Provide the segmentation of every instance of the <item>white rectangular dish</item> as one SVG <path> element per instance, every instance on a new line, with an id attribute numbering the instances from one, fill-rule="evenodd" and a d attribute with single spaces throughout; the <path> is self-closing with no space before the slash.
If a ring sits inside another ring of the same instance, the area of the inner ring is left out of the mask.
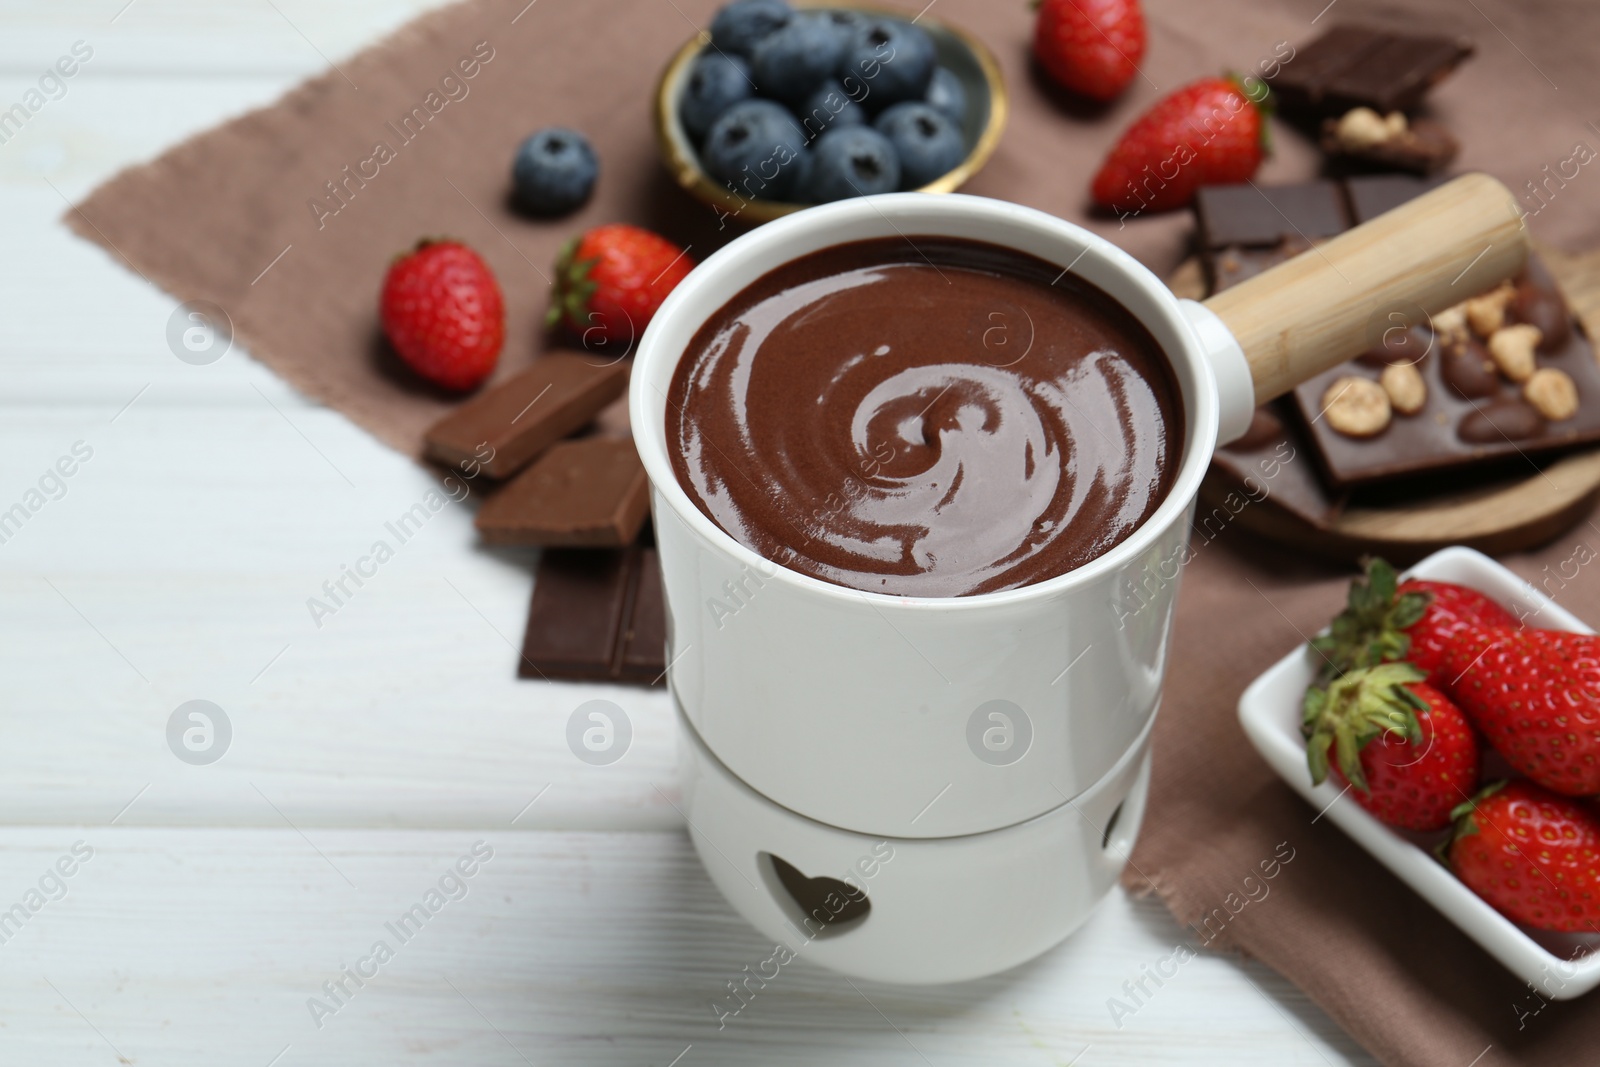
<path id="1" fill-rule="evenodd" d="M 1421 835 L 1393 831 L 1346 797 L 1333 777 L 1313 787 L 1300 731 L 1302 697 L 1314 674 L 1313 666 L 1301 644 L 1261 675 L 1242 693 L 1238 711 L 1243 730 L 1268 764 L 1324 817 L 1334 823 L 1504 965 L 1547 999 L 1572 999 L 1600 984 L 1600 936 L 1562 934 L 1531 930 L 1511 922 L 1463 884 L 1431 855 L 1428 847 L 1445 834 Z M 1595 632 L 1532 585 L 1488 557 L 1468 548 L 1450 547 L 1425 558 L 1404 575 L 1462 584 L 1494 598 L 1534 627 L 1588 633 Z M 1343 605 L 1329 604 L 1330 616 Z"/>

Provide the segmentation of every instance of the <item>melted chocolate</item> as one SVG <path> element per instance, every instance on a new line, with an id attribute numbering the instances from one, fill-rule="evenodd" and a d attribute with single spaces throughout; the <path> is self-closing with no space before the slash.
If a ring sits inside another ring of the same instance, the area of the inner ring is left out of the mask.
<path id="1" fill-rule="evenodd" d="M 699 508 L 733 537 L 768 558 L 815 577 L 857 589 L 911 596 L 956 596 L 1020 587 L 1070 571 L 1120 543 L 1160 505 L 1177 477 L 1184 427 L 1179 388 L 1164 355 L 1142 324 L 1098 289 L 1042 260 L 981 242 L 918 236 L 843 244 L 794 260 L 750 284 L 701 327 L 675 372 L 668 399 L 668 436 L 676 476 Z"/>

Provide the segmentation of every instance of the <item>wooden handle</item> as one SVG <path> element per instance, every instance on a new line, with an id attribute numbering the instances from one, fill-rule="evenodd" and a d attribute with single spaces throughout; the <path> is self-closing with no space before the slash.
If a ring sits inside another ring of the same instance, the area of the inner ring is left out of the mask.
<path id="1" fill-rule="evenodd" d="M 1466 174 L 1265 272 L 1213 296 L 1205 303 L 1231 330 L 1249 361 L 1258 405 L 1283 394 L 1308 379 L 1377 345 L 1387 329 L 1427 323 L 1425 317 L 1479 293 L 1520 271 L 1527 254 L 1526 232 L 1515 198 L 1500 182 L 1484 174 Z"/>

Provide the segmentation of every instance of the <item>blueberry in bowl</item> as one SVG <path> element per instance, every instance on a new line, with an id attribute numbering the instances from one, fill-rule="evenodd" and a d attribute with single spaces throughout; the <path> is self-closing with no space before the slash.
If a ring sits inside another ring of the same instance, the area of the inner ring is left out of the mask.
<path id="1" fill-rule="evenodd" d="M 1004 127 L 1008 97 L 997 64 L 985 46 L 961 30 L 933 18 L 857 4 L 791 5 L 785 0 L 735 0 L 715 13 L 709 30 L 684 43 L 668 64 L 657 87 L 654 115 L 661 155 L 677 183 L 725 220 L 760 223 L 818 202 L 896 190 L 953 192 L 988 161 Z"/>
<path id="2" fill-rule="evenodd" d="M 858 102 L 837 79 L 830 79 L 818 85 L 795 112 L 805 130 L 816 131 L 817 138 L 832 125 L 863 125 L 870 121 L 864 103 Z"/>
<path id="3" fill-rule="evenodd" d="M 785 0 L 734 0 L 718 10 L 710 26 L 710 43 L 718 52 L 749 58 L 757 41 L 786 25 L 793 16 L 793 10 Z"/>
<path id="4" fill-rule="evenodd" d="M 716 50 L 708 50 L 696 55 L 683 88 L 678 113 L 685 130 L 695 139 L 702 139 L 719 116 L 733 106 L 753 96 L 755 83 L 748 63 L 740 57 Z"/>
<path id="5" fill-rule="evenodd" d="M 958 165 L 967 152 L 959 127 L 942 112 L 925 102 L 908 101 L 891 105 L 876 118 L 874 128 L 886 138 L 897 154 L 907 187 L 917 188 L 934 181 Z"/>
<path id="6" fill-rule="evenodd" d="M 750 99 L 735 105 L 722 114 L 711 127 L 702 146 L 703 164 L 711 177 L 742 196 L 781 200 L 787 197 L 797 184 L 798 160 L 806 150 L 805 137 L 793 114 L 777 103 L 764 99 Z"/>
<path id="7" fill-rule="evenodd" d="M 846 48 L 840 73 L 845 77 L 858 79 L 869 86 L 874 106 L 880 109 L 897 103 L 924 100 L 938 63 L 932 36 L 919 25 L 892 17 L 872 18 L 858 27 Z"/>
<path id="8" fill-rule="evenodd" d="M 801 194 L 806 200 L 819 203 L 858 196 L 897 191 L 901 186 L 901 168 L 895 149 L 884 135 L 871 127 L 842 125 L 817 139 Z"/>
<path id="9" fill-rule="evenodd" d="M 964 83 L 948 67 L 937 67 L 932 77 L 925 98 L 926 103 L 943 113 L 960 127 L 965 123 L 967 111 L 967 97 Z"/>
<path id="10" fill-rule="evenodd" d="M 802 100 L 839 70 L 846 54 L 845 38 L 823 12 L 799 12 L 785 26 L 757 40 L 752 52 L 751 65 L 756 91 L 764 96 L 787 101 Z"/>

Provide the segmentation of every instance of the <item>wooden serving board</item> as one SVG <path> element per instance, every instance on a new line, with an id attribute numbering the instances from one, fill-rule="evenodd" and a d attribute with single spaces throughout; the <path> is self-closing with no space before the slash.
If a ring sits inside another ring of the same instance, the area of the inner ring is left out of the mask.
<path id="1" fill-rule="evenodd" d="M 1448 544 L 1463 544 L 1494 555 L 1521 550 L 1548 543 L 1582 519 L 1600 500 L 1600 448 L 1591 448 L 1556 459 L 1525 476 L 1501 477 L 1473 489 L 1440 493 L 1409 504 L 1380 507 L 1351 506 L 1323 526 L 1314 525 L 1276 505 L 1270 496 L 1239 511 L 1234 522 L 1264 537 L 1335 559 L 1348 560 L 1373 552 L 1398 563 L 1409 563 Z M 1589 337 L 1600 340 L 1600 249 L 1574 256 L 1540 245 L 1537 250 L 1556 278 Z M 1190 258 L 1169 277 L 1169 285 L 1178 296 L 1201 300 L 1205 294 L 1204 274 L 1198 259 Z M 1201 488 L 1202 507 L 1218 507 L 1234 485 L 1212 471 Z"/>

